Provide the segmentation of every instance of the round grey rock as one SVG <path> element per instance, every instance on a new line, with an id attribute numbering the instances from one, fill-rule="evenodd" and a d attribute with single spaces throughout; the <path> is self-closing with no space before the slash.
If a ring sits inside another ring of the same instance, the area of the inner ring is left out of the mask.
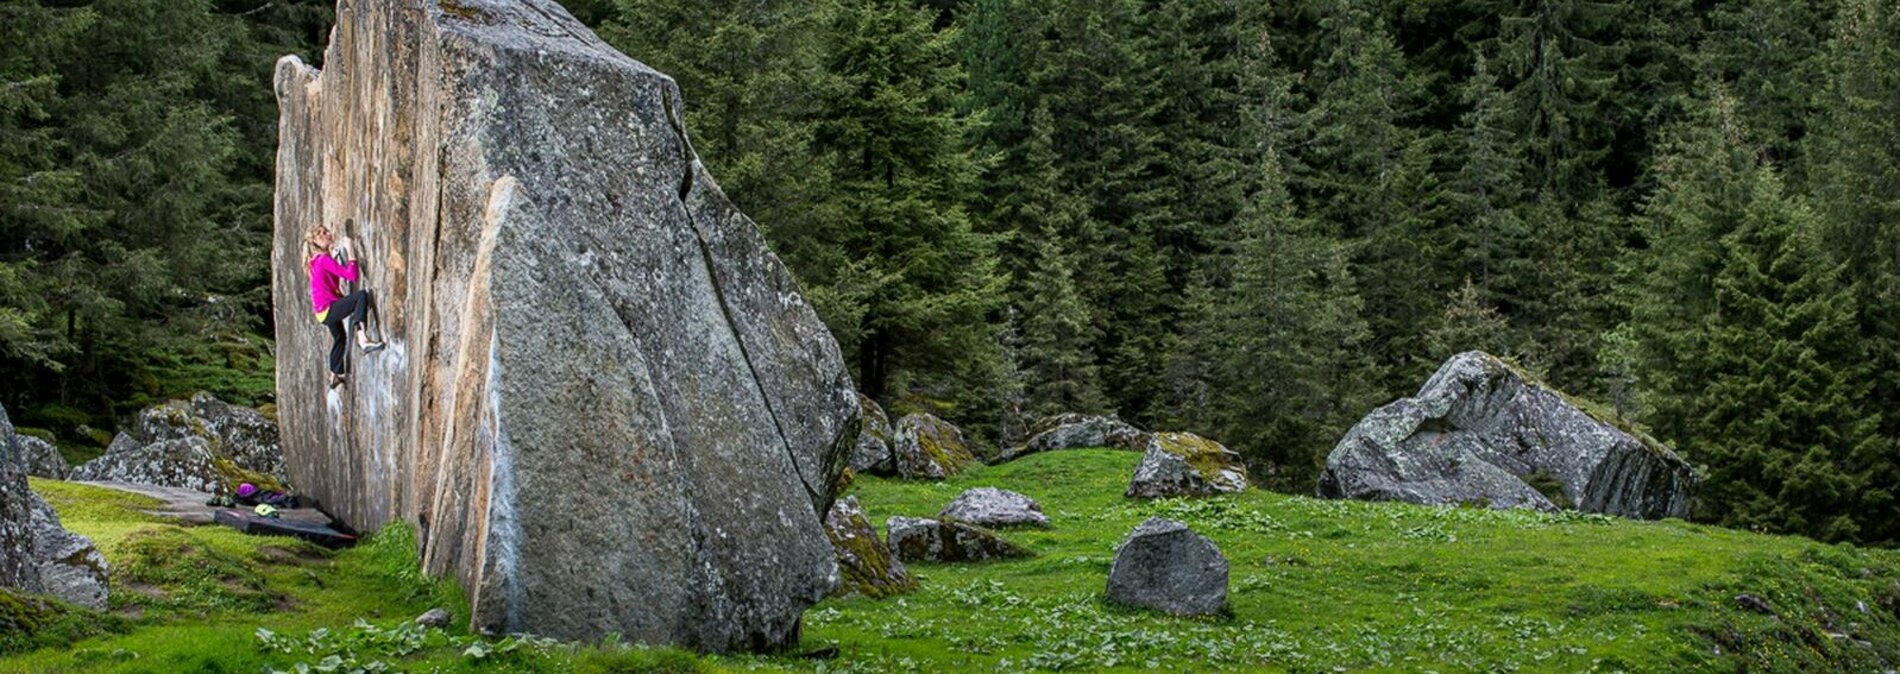
<path id="1" fill-rule="evenodd" d="M 1183 616 L 1220 614 L 1227 609 L 1228 561 L 1212 541 L 1192 531 L 1182 522 L 1155 517 L 1137 526 L 1117 549 L 1107 583 L 1107 598 L 1117 603 Z"/>
<path id="2" fill-rule="evenodd" d="M 1071 413 L 1046 418 L 1037 424 L 1035 434 L 1021 445 L 1004 450 L 999 456 L 997 462 L 1004 462 L 1039 452 L 1072 449 L 1105 447 L 1133 451 L 1144 451 L 1147 440 L 1147 433 L 1123 421 L 1110 417 Z"/>
<path id="3" fill-rule="evenodd" d="M 1046 527 L 1050 523 L 1037 502 L 1020 493 L 991 487 L 977 487 L 966 490 L 944 507 L 938 517 L 981 526 L 997 528 L 1023 526 Z"/>
<path id="4" fill-rule="evenodd" d="M 423 627 L 440 629 L 448 626 L 451 620 L 451 615 L 447 610 L 440 608 L 432 608 L 415 619 L 415 623 Z"/>

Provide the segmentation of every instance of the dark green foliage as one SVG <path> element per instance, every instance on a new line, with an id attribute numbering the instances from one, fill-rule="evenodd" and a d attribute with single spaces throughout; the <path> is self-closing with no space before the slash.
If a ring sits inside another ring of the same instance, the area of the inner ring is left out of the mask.
<path id="1" fill-rule="evenodd" d="M 1805 534 L 1826 540 L 1868 540 L 1860 522 L 1889 527 L 1878 515 L 1884 490 L 1868 471 L 1887 455 L 1888 441 L 1876 435 L 1881 412 L 1866 405 L 1873 373 L 1861 352 L 1855 297 L 1841 279 L 1843 265 L 1823 252 L 1820 222 L 1803 198 L 1785 193 L 1778 171 L 1761 162 L 1729 94 L 1720 87 L 1673 136 L 1661 166 L 1659 191 L 1646 207 L 1644 231 L 1652 246 L 1634 257 L 1632 267 L 1647 270 L 1636 281 L 1629 335 L 1638 378 L 1651 378 L 1644 386 L 1658 428 L 1681 443 L 1691 460 L 1709 466 L 1702 514 L 1729 524 Z"/>
<path id="2" fill-rule="evenodd" d="M 0 366 L 15 377 L 4 402 L 17 409 L 54 401 L 86 412 L 86 422 L 111 427 L 111 415 L 163 397 L 184 396 L 201 387 L 253 403 L 270 397 L 268 348 L 252 336 L 267 327 L 266 254 L 276 115 L 269 79 L 275 57 L 295 51 L 311 58 L 331 11 L 324 2 L 102 0 L 84 3 L 7 2 L 0 9 L 0 181 Z M 54 426 L 63 435 L 74 433 L 74 424 Z"/>

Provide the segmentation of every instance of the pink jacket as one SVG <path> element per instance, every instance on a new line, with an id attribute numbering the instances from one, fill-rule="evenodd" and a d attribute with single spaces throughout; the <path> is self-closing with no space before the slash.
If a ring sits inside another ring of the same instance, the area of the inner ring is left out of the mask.
<path id="1" fill-rule="evenodd" d="M 347 266 L 339 263 L 329 255 L 318 255 L 310 260 L 310 284 L 313 308 L 316 313 L 323 313 L 336 301 L 340 298 L 340 287 L 339 280 L 354 282 L 358 280 L 358 269 L 356 261 L 351 261 Z"/>

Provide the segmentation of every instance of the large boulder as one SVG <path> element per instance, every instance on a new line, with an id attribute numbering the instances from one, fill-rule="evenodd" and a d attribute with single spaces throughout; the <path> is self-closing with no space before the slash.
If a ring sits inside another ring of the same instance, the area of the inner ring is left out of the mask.
<path id="1" fill-rule="evenodd" d="M 70 475 L 71 479 L 82 481 L 111 481 L 180 488 L 209 493 L 218 492 L 223 486 L 218 474 L 210 444 L 202 437 L 194 436 L 166 439 L 143 445 L 128 435 L 123 433 L 116 437 L 105 453 L 78 467 Z"/>
<path id="2" fill-rule="evenodd" d="M 1143 452 L 1147 444 L 1148 434 L 1131 425 L 1112 417 L 1072 413 L 1053 416 L 1043 420 L 1036 425 L 1034 434 L 1021 445 L 1002 450 L 997 462 L 1009 461 L 1032 453 L 1055 450 L 1103 447 Z"/>
<path id="3" fill-rule="evenodd" d="M 880 475 L 894 475 L 896 468 L 891 446 L 893 431 L 887 414 L 876 402 L 867 396 L 854 392 L 859 406 L 861 427 L 850 457 L 850 468 L 857 473 Z"/>
<path id="4" fill-rule="evenodd" d="M 34 493 L 31 498 L 32 526 L 34 533 L 34 563 L 38 570 L 42 591 L 75 604 L 95 609 L 107 608 L 109 565 L 90 539 L 65 530 L 50 505 Z"/>
<path id="5" fill-rule="evenodd" d="M 206 492 L 232 491 L 242 482 L 256 482 L 269 489 L 287 491 L 286 474 L 276 423 L 255 410 L 226 403 L 203 391 L 189 400 L 172 400 L 140 410 L 129 430 L 116 436 L 104 454 L 70 472 L 71 480 L 114 481 L 189 489 Z"/>
<path id="6" fill-rule="evenodd" d="M 889 546 L 899 559 L 906 562 L 974 562 L 1027 556 L 1027 551 L 985 528 L 952 520 L 894 516 L 887 520 Z"/>
<path id="7" fill-rule="evenodd" d="M 1218 614 L 1226 611 L 1229 562 L 1212 541 L 1190 530 L 1185 524 L 1156 516 L 1137 526 L 1116 550 L 1107 583 L 1107 598 L 1117 603 L 1185 616 Z"/>
<path id="8" fill-rule="evenodd" d="M 473 630 L 592 641 L 617 632 L 630 640 L 709 651 L 778 650 L 797 644 L 801 613 L 832 590 L 837 564 L 822 522 L 857 435 L 857 403 L 837 345 L 753 223 L 733 207 L 696 156 L 686 132 L 679 88 L 671 78 L 613 50 L 553 0 L 339 3 L 322 73 L 292 56 L 278 61 L 274 86 L 280 109 L 272 273 L 280 434 L 291 481 L 349 526 L 367 531 L 397 521 L 421 526 L 424 570 L 453 576 L 469 594 Z M 349 235 L 374 305 L 369 326 L 388 346 L 373 355 L 350 349 L 346 385 L 326 387 L 327 331 L 312 319 L 303 238 L 320 223 Z"/>
<path id="9" fill-rule="evenodd" d="M 958 427 L 932 415 L 921 412 L 903 416 L 898 422 L 891 442 L 895 471 L 899 477 L 921 479 L 942 479 L 959 473 L 978 462 L 974 454 Z"/>
<path id="10" fill-rule="evenodd" d="M 55 445 L 40 438 L 16 433 L 16 438 L 19 443 L 28 476 L 65 480 L 72 470 L 67 462 Z"/>
<path id="11" fill-rule="evenodd" d="M 917 582 L 891 550 L 880 538 L 877 530 L 869 521 L 854 495 L 835 502 L 826 517 L 826 531 L 835 549 L 841 580 L 834 592 L 837 596 L 859 595 L 880 598 L 908 592 L 916 588 Z"/>
<path id="12" fill-rule="evenodd" d="M 997 528 L 1023 526 L 1048 527 L 1049 521 L 1038 503 L 1023 494 L 991 487 L 977 487 L 966 490 L 954 499 L 940 511 L 939 518 L 959 521 L 984 527 Z"/>
<path id="13" fill-rule="evenodd" d="M 0 407 L 0 586 L 38 593 L 42 588 L 34 551 L 33 505 L 36 497 L 28 488 L 25 461 L 20 443 L 4 407 Z"/>
<path id="14" fill-rule="evenodd" d="M 48 593 L 74 603 L 95 608 L 105 607 L 107 566 L 104 559 L 88 539 L 72 534 L 61 527 L 56 514 L 42 498 L 29 490 L 26 478 L 26 465 L 21 443 L 4 408 L 0 406 L 0 586 L 30 593 Z"/>
<path id="15" fill-rule="evenodd" d="M 1200 496 L 1243 491 L 1248 487 L 1248 475 L 1239 455 L 1219 443 L 1191 433 L 1166 432 L 1149 434 L 1142 459 L 1137 467 L 1125 495 L 1134 498 L 1152 499 L 1187 496 Z"/>
<path id="16" fill-rule="evenodd" d="M 1376 409 L 1354 426 L 1331 452 L 1319 480 L 1319 496 L 1436 504 L 1480 503 L 1499 508 L 1529 508 L 1548 511 L 1562 507 L 1646 519 L 1686 516 L 1699 478 L 1688 464 L 1651 437 L 1619 425 L 1612 417 L 1582 407 L 1488 354 L 1472 351 L 1449 359 L 1416 395 Z M 1547 485 L 1543 492 L 1532 483 Z"/>

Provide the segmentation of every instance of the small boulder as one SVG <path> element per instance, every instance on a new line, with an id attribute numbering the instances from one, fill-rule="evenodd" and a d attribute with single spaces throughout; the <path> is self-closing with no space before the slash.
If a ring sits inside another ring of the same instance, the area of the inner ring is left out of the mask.
<path id="1" fill-rule="evenodd" d="M 448 611 L 440 607 L 430 609 L 415 619 L 417 625 L 427 628 L 442 629 L 447 627 L 451 621 L 452 617 Z"/>
<path id="2" fill-rule="evenodd" d="M 976 463 L 976 459 L 960 430 L 953 425 L 932 415 L 919 413 L 904 416 L 897 422 L 892 445 L 896 474 L 902 478 L 942 479 L 958 473 Z"/>
<path id="3" fill-rule="evenodd" d="M 1110 600 L 1121 604 L 1150 609 L 1181 616 L 1209 615 L 1223 613 L 1227 609 L 1228 561 L 1212 541 L 1192 531 L 1184 523 L 1156 517 L 1137 525 L 1116 551 L 1107 582 L 1107 595 Z"/>
<path id="4" fill-rule="evenodd" d="M 839 585 L 832 591 L 833 596 L 861 595 L 876 598 L 891 596 L 914 590 L 918 583 L 888 546 L 881 540 L 875 527 L 871 525 L 855 496 L 837 500 L 826 516 L 826 531 L 835 549 L 841 577 Z"/>
<path id="5" fill-rule="evenodd" d="M 89 538 L 65 530 L 53 509 L 38 494 L 32 494 L 32 528 L 34 532 L 34 563 L 37 567 L 44 592 L 75 604 L 94 609 L 103 609 L 107 606 L 109 570 L 106 560 Z"/>
<path id="6" fill-rule="evenodd" d="M 1527 508 L 1551 512 L 1562 508 L 1648 519 L 1687 516 L 1700 476 L 1667 447 L 1601 411 L 1552 390 L 1491 355 L 1473 350 L 1450 358 L 1415 395 L 1375 409 L 1354 426 L 1330 453 L 1317 485 L 1321 497 L 1437 504 L 1483 503 L 1495 508 Z"/>
<path id="7" fill-rule="evenodd" d="M 984 528 L 956 521 L 896 516 L 887 521 L 889 546 L 899 560 L 906 562 L 970 562 L 1027 556 L 1027 551 Z"/>
<path id="8" fill-rule="evenodd" d="M 1148 434 L 1118 419 L 1103 416 L 1069 413 L 1046 418 L 1036 425 L 1034 434 L 1020 446 L 1004 450 L 998 457 L 998 462 L 1008 461 L 1037 452 L 1070 449 L 1103 447 L 1133 451 L 1145 450 Z"/>
<path id="9" fill-rule="evenodd" d="M 1020 526 L 1046 527 L 1049 523 L 1039 504 L 1023 494 L 991 487 L 978 487 L 966 490 L 944 507 L 939 514 L 939 519 L 948 519 L 984 527 L 998 528 Z"/>
<path id="10" fill-rule="evenodd" d="M 71 473 L 71 468 L 63 456 L 53 444 L 37 437 L 17 434 L 16 438 L 20 445 L 26 466 L 26 471 L 29 476 L 63 480 Z"/>
<path id="11" fill-rule="evenodd" d="M 1247 471 L 1238 454 L 1217 442 L 1189 433 L 1167 432 L 1150 435 L 1141 461 L 1136 470 L 1126 493 L 1128 497 L 1151 499 L 1184 496 L 1197 496 L 1244 491 L 1248 485 Z"/>
<path id="12" fill-rule="evenodd" d="M 125 434 L 120 434 L 104 454 L 80 466 L 72 472 L 71 479 L 82 481 L 115 481 L 189 489 L 209 493 L 217 491 L 219 480 L 209 445 L 203 438 L 195 436 L 165 440 L 143 445 Z"/>
<path id="13" fill-rule="evenodd" d="M 858 473 L 887 476 L 895 474 L 896 469 L 891 446 L 893 431 L 887 414 L 873 399 L 856 392 L 859 408 L 861 427 L 849 461 L 849 468 Z"/>

